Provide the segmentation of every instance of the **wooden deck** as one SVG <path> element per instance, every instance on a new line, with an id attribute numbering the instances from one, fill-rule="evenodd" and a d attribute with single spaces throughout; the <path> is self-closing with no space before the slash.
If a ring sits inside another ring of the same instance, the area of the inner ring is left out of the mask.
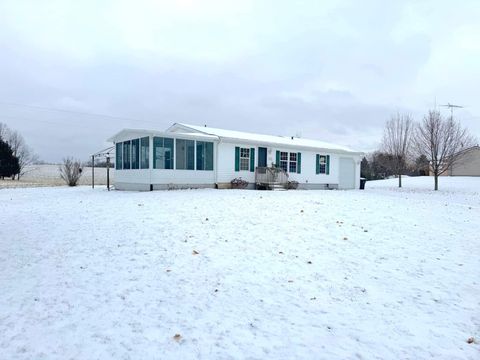
<path id="1" fill-rule="evenodd" d="M 256 189 L 274 190 L 277 189 L 287 189 L 288 185 L 288 173 L 283 170 L 283 169 L 275 167 L 257 167 L 255 170 L 255 183 Z"/>

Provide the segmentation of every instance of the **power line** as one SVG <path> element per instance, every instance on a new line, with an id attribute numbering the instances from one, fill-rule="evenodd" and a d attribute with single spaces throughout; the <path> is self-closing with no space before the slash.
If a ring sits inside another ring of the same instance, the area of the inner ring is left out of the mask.
<path id="1" fill-rule="evenodd" d="M 59 112 L 66 113 L 88 116 L 100 117 L 121 120 L 125 120 L 135 122 L 140 122 L 156 124 L 158 125 L 158 123 L 153 121 L 136 119 L 127 117 L 104 114 L 84 112 L 71 110 L 55 108 L 47 107 L 32 105 L 16 103 L 8 102 L 0 102 L 0 105 L 14 106 L 21 107 L 36 109 L 47 111 Z"/>

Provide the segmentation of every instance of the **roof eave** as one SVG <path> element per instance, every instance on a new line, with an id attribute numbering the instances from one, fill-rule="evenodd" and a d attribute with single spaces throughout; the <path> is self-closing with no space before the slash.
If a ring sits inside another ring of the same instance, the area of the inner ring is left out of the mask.
<path id="1" fill-rule="evenodd" d="M 237 138 L 219 136 L 222 142 L 235 143 L 244 143 L 258 145 L 263 145 L 267 144 L 276 146 L 280 148 L 288 148 L 309 150 L 316 151 L 323 151 L 337 154 L 341 154 L 356 155 L 361 156 L 365 154 L 364 152 L 356 151 L 351 151 L 340 149 L 336 149 L 325 147 L 315 147 L 298 144 L 287 144 L 281 143 L 260 141 L 254 140 L 249 140 Z"/>

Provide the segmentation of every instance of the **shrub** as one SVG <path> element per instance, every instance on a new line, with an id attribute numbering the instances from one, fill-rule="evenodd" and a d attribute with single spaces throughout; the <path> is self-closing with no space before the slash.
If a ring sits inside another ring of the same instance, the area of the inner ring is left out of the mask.
<path id="1" fill-rule="evenodd" d="M 239 178 L 232 179 L 231 183 L 232 189 L 245 189 L 248 185 L 249 184 L 248 181 L 243 180 L 240 176 Z"/>
<path id="2" fill-rule="evenodd" d="M 79 180 L 82 175 L 82 169 L 80 161 L 76 160 L 72 158 L 65 158 L 62 165 L 60 165 L 59 169 L 61 178 L 65 181 L 67 185 L 72 187 L 77 185 Z"/>
<path id="3" fill-rule="evenodd" d="M 293 189 L 293 190 L 298 188 L 299 184 L 299 182 L 292 180 L 293 181 L 288 181 L 287 184 L 287 189 Z"/>

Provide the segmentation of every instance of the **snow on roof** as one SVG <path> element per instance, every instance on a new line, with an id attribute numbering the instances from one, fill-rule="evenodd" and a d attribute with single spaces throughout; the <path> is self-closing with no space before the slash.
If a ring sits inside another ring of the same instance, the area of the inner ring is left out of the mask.
<path id="1" fill-rule="evenodd" d="M 241 140 L 252 142 L 265 143 L 298 147 L 314 148 L 325 149 L 344 152 L 355 153 L 362 153 L 345 146 L 344 146 L 321 141 L 294 137 L 279 136 L 258 134 L 246 132 L 235 131 L 209 127 L 192 125 L 181 123 L 175 123 L 172 127 L 178 126 L 191 129 L 205 134 L 214 135 L 223 138 Z"/>
<path id="2" fill-rule="evenodd" d="M 153 130 L 141 129 L 132 129 L 126 128 L 118 132 L 114 135 L 107 139 L 108 142 L 116 142 L 119 138 L 120 141 L 129 140 L 123 138 L 134 138 L 140 136 L 147 136 L 151 135 L 158 136 L 170 136 L 175 135 L 170 132 Z M 214 140 L 218 139 L 218 136 L 195 132 L 197 133 L 193 133 L 183 134 L 182 135 L 196 138 L 200 138 L 206 140 Z"/>

